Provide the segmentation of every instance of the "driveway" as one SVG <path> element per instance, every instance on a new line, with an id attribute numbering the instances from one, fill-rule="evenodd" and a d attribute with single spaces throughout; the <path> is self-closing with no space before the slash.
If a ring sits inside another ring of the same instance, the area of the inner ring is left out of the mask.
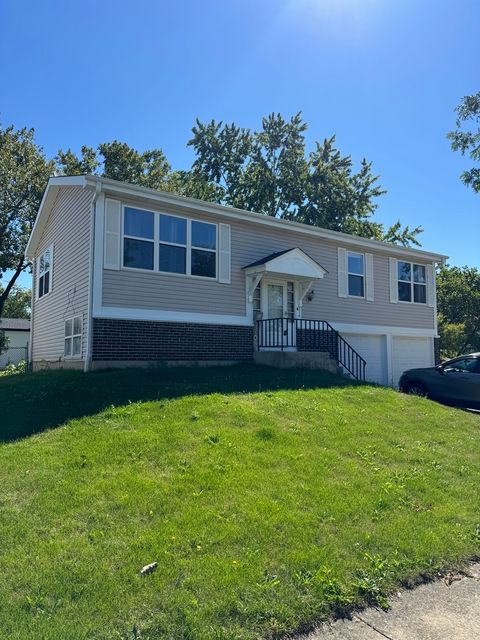
<path id="1" fill-rule="evenodd" d="M 391 608 L 386 612 L 372 608 L 354 614 L 352 620 L 341 620 L 323 625 L 310 635 L 303 636 L 300 640 L 477 640 L 480 636 L 480 562 L 472 565 L 462 574 L 449 574 L 443 579 L 420 586 L 412 590 L 400 592 L 390 600 Z"/>

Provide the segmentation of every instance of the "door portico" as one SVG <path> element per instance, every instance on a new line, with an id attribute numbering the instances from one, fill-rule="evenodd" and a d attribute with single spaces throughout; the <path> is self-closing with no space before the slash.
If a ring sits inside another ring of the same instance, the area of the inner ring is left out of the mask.
<path id="1" fill-rule="evenodd" d="M 296 349 L 296 337 L 295 320 L 302 318 L 302 302 L 313 282 L 324 277 L 326 270 L 300 249 L 295 248 L 269 255 L 265 258 L 245 267 L 247 295 L 247 305 L 252 322 L 263 319 L 272 321 L 269 325 L 269 330 L 275 333 L 274 339 L 275 345 L 283 342 L 291 348 Z"/>

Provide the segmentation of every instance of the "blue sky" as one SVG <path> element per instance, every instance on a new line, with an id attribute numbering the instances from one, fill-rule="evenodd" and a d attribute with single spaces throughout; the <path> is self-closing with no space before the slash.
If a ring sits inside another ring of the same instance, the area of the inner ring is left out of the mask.
<path id="1" fill-rule="evenodd" d="M 421 240 L 424 248 L 449 254 L 451 264 L 479 266 L 480 197 L 462 185 L 457 176 L 469 163 L 451 151 L 445 134 L 454 126 L 454 108 L 463 96 L 480 90 L 478 46 L 480 39 L 480 2 L 474 0 L 240 0 L 93 2 L 3 0 L 0 6 L 0 116 L 3 124 L 35 127 L 38 141 L 51 156 L 60 148 L 79 149 L 81 144 L 94 145 L 117 138 L 139 149 L 162 147 L 174 168 L 188 168 L 193 154 L 186 146 L 195 118 L 233 121 L 244 127 L 258 128 L 262 116 L 277 110 L 287 117 L 301 110 L 309 126 L 308 145 L 335 132 L 339 148 L 357 161 L 364 157 L 372 161 L 388 194 L 382 198 L 376 219 L 388 224 L 400 218 L 402 223 L 426 228 Z"/>

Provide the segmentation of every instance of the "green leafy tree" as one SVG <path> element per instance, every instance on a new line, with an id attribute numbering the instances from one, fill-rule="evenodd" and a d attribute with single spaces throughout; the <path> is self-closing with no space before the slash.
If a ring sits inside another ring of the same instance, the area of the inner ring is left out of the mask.
<path id="1" fill-rule="evenodd" d="M 10 293 L 5 303 L 3 310 L 3 317 L 8 318 L 16 318 L 29 319 L 31 312 L 31 290 L 22 288 L 15 285 L 10 291 Z M 0 285 L 0 295 L 3 291 L 3 289 Z"/>
<path id="2" fill-rule="evenodd" d="M 353 162 L 350 156 L 343 156 L 335 146 L 335 135 L 316 145 L 315 150 L 307 155 L 304 136 L 307 126 L 299 113 L 286 121 L 279 113 L 263 118 L 261 130 L 255 132 L 213 120 L 206 125 L 197 119 L 189 145 L 193 147 L 196 155 L 192 170 L 197 178 L 201 176 L 216 187 L 214 201 L 280 218 L 294 220 L 321 227 L 405 245 L 419 244 L 417 237 L 422 228 L 402 228 L 399 221 L 387 229 L 372 218 L 378 206 L 377 199 L 386 192 L 378 183 L 379 177 L 372 173 L 372 164 L 362 159 L 359 171 L 354 171 Z"/>
<path id="3" fill-rule="evenodd" d="M 9 339 L 6 335 L 4 331 L 0 329 L 0 356 L 8 347 L 9 343 Z"/>
<path id="4" fill-rule="evenodd" d="M 0 318 L 4 313 L 5 303 L 20 274 L 31 267 L 25 255 L 25 248 L 34 223 L 41 199 L 47 182 L 54 169 L 54 163 L 46 160 L 43 150 L 35 142 L 33 129 L 24 128 L 15 130 L 13 126 L 4 127 L 0 126 L 0 276 L 3 286 L 0 296 Z M 7 271 L 12 273 L 6 278 Z"/>
<path id="5" fill-rule="evenodd" d="M 94 174 L 113 179 L 143 186 L 149 188 L 160 190 L 167 188 L 171 172 L 171 168 L 162 150 L 156 149 L 140 152 L 125 143 L 115 140 L 116 141 L 101 144 L 95 149 L 82 145 L 80 157 L 76 155 L 71 149 L 64 151 L 60 150 L 55 159 L 58 173 L 62 175 L 71 175 Z"/>
<path id="6" fill-rule="evenodd" d="M 480 351 L 480 271 L 474 267 L 454 267 L 446 266 L 439 269 L 437 276 L 437 296 L 439 316 L 439 332 L 441 341 L 442 357 L 453 357 L 469 351 Z"/>
<path id="7" fill-rule="evenodd" d="M 480 192 L 480 92 L 473 95 L 465 96 L 460 104 L 455 110 L 457 115 L 456 124 L 456 129 L 448 134 L 451 144 L 452 149 L 459 152 L 463 155 L 469 155 L 470 159 L 478 165 L 470 169 L 463 172 L 460 177 L 464 184 L 471 187 L 476 193 Z M 473 130 L 465 130 L 466 123 L 473 124 Z"/>

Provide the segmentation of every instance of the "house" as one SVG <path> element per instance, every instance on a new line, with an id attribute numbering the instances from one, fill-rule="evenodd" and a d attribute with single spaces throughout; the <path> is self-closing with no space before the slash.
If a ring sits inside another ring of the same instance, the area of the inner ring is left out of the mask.
<path id="1" fill-rule="evenodd" d="M 0 370 L 4 369 L 9 364 L 17 364 L 21 361 L 26 361 L 28 358 L 28 348 L 30 337 L 30 320 L 26 319 L 10 318 L 0 318 L 0 331 L 4 333 L 8 340 L 8 348 L 2 353 L 0 353 Z"/>
<path id="2" fill-rule="evenodd" d="M 153 364 L 159 362 L 229 363 L 282 357 L 321 366 L 325 355 L 355 377 L 394 385 L 405 368 L 434 365 L 434 340 L 437 334 L 435 266 L 444 262 L 447 256 L 376 241 L 122 183 L 89 175 L 50 178 L 27 249 L 28 258 L 33 261 L 32 335 L 29 354 L 35 369 L 55 366 L 81 368 L 86 371 L 103 367 Z"/>

